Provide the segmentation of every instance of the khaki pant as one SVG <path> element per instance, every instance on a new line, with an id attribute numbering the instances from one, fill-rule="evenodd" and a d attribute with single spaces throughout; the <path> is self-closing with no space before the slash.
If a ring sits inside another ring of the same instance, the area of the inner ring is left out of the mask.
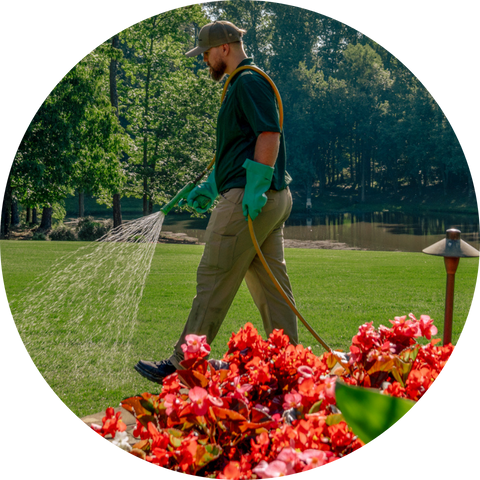
<path id="1" fill-rule="evenodd" d="M 209 345 L 213 341 L 244 278 L 255 303 L 261 314 L 265 330 L 268 336 L 274 329 L 282 329 L 294 345 L 298 343 L 297 321 L 296 317 L 272 282 L 256 253 L 242 209 L 243 188 L 234 188 L 220 195 L 219 201 L 211 216 L 206 232 L 204 252 L 197 271 L 197 294 L 193 301 L 192 308 L 183 332 L 170 359 L 176 368 L 180 368 L 179 362 L 183 360 L 182 345 L 187 334 L 206 335 Z M 292 302 L 294 301 L 284 259 L 283 225 L 290 213 L 292 206 L 292 198 L 288 188 L 281 191 L 267 191 L 268 201 L 253 223 L 255 234 L 264 256 L 274 275 Z"/>

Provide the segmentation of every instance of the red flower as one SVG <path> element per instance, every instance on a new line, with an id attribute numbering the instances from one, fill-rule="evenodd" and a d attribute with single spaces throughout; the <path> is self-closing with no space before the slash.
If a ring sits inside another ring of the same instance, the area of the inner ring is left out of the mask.
<path id="1" fill-rule="evenodd" d="M 351 431 L 348 426 L 344 421 L 339 423 L 328 427 L 328 432 L 331 440 L 332 446 L 336 448 L 340 448 L 345 447 L 352 443 L 354 439 L 354 435 Z"/>
<path id="2" fill-rule="evenodd" d="M 182 439 L 181 445 L 176 449 L 171 452 L 172 458 L 174 458 L 177 464 L 181 471 L 185 472 L 188 470 L 195 471 L 195 463 L 197 448 L 197 440 L 195 436 L 191 435 L 191 436 Z"/>
<path id="3" fill-rule="evenodd" d="M 424 367 L 419 370 L 412 370 L 407 380 L 405 391 L 407 397 L 413 400 L 418 401 L 434 381 L 434 374 L 431 369 L 427 367 Z"/>
<path id="4" fill-rule="evenodd" d="M 360 327 L 357 335 L 353 337 L 352 341 L 352 345 L 358 346 L 362 351 L 366 351 L 381 344 L 380 335 L 373 326 L 373 322 L 369 322 L 371 323 L 366 323 Z"/>
<path id="5" fill-rule="evenodd" d="M 406 316 L 399 317 L 395 317 L 394 321 L 390 320 L 393 326 L 392 331 L 393 336 L 392 339 L 393 343 L 399 343 L 405 346 L 412 345 L 414 342 L 414 338 L 420 337 L 422 334 L 419 324 L 413 314 L 409 314 L 410 320 L 406 320 Z"/>
<path id="6" fill-rule="evenodd" d="M 145 394 L 128 403 L 137 417 L 137 427 L 134 433 L 142 439 L 143 458 L 147 461 L 181 472 L 213 478 L 247 480 L 253 477 L 268 478 L 301 472 L 329 463 L 361 447 L 363 443 L 356 437 L 345 422 L 328 425 L 335 404 L 334 387 L 337 376 L 329 371 L 336 366 L 337 358 L 328 353 L 319 358 L 302 345 L 292 346 L 282 331 L 274 331 L 265 342 L 252 325 L 248 324 L 230 338 L 224 359 L 229 367 L 215 372 L 204 358 L 210 350 L 203 337 L 187 337 L 184 348 L 187 358 L 182 375 L 175 373 L 165 378 L 161 395 Z M 384 394 L 415 399 L 420 398 L 438 375 L 453 350 L 452 344 L 440 348 L 433 339 L 427 346 L 420 347 L 415 340 L 420 334 L 428 338 L 436 332 L 431 319 L 422 315 L 419 321 L 411 314 L 403 317 L 395 317 L 391 329 L 384 326 L 374 329 L 372 321 L 361 326 L 350 347 L 350 360 L 334 371 L 348 384 L 382 388 Z M 118 414 L 108 408 L 102 427 L 91 426 L 103 436 L 123 427 Z"/>
<path id="7" fill-rule="evenodd" d="M 172 453 L 164 449 L 158 448 L 153 448 L 152 453 L 153 453 L 153 457 L 151 458 L 151 462 L 160 466 L 164 466 L 167 465 L 172 455 Z"/>
<path id="8" fill-rule="evenodd" d="M 402 385 L 398 382 L 394 382 L 391 384 L 389 384 L 383 393 L 389 395 L 401 398 L 404 397 L 405 393 L 405 388 L 401 386 Z"/>
<path id="9" fill-rule="evenodd" d="M 283 406 L 284 410 L 286 410 L 292 408 L 297 408 L 301 407 L 302 401 L 302 395 L 293 391 L 293 393 L 285 395 L 284 400 Z"/>
<path id="10" fill-rule="evenodd" d="M 239 479 L 241 475 L 240 465 L 239 462 L 234 461 L 230 461 L 226 466 L 223 471 L 223 472 L 219 474 L 218 478 L 222 479 L 226 479 L 235 480 Z"/>
<path id="11" fill-rule="evenodd" d="M 152 440 L 151 448 L 157 448 L 166 449 L 169 443 L 169 438 L 168 434 L 159 431 L 153 423 L 149 421 L 147 428 L 147 430 Z"/>
<path id="12" fill-rule="evenodd" d="M 209 405 L 208 398 L 208 392 L 204 389 L 197 386 L 189 391 L 189 397 L 192 403 L 192 407 L 195 414 L 201 416 L 205 415 L 208 410 Z"/>
<path id="13" fill-rule="evenodd" d="M 430 340 L 432 336 L 437 334 L 438 330 L 436 326 L 433 325 L 433 319 L 432 319 L 427 315 L 422 315 L 420 318 L 419 323 L 422 336 L 426 337 L 429 341 Z"/>
<path id="14" fill-rule="evenodd" d="M 121 413 L 120 411 L 116 413 L 112 407 L 108 407 L 106 410 L 106 416 L 102 418 L 102 428 L 98 425 L 94 424 L 91 425 L 91 428 L 102 436 L 104 437 L 109 434 L 114 438 L 117 431 L 122 432 L 126 430 L 126 425 L 121 418 Z"/>
<path id="15" fill-rule="evenodd" d="M 192 334 L 186 335 L 185 340 L 186 343 L 181 345 L 181 347 L 184 353 L 185 360 L 193 358 L 202 358 L 208 356 L 210 353 L 211 348 L 206 342 L 206 335 L 199 336 Z"/>
<path id="16" fill-rule="evenodd" d="M 254 439 L 251 439 L 250 445 L 251 447 L 252 459 L 256 462 L 260 461 L 261 459 L 266 457 L 269 447 L 270 443 L 270 439 L 268 433 L 264 431 Z"/>
<path id="17" fill-rule="evenodd" d="M 150 438 L 150 434 L 147 430 L 137 418 L 136 423 L 136 427 L 132 432 L 134 437 L 143 440 Z"/>
<path id="18" fill-rule="evenodd" d="M 173 394 L 166 394 L 164 400 L 164 405 L 166 408 L 166 414 L 171 415 L 174 411 L 178 413 L 183 406 L 183 402 L 179 399 L 177 395 Z"/>

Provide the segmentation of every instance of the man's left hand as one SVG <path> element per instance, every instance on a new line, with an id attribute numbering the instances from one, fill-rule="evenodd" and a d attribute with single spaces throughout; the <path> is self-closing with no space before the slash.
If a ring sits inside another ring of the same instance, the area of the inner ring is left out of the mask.
<path id="1" fill-rule="evenodd" d="M 243 165 L 243 168 L 247 170 L 245 190 L 242 205 L 244 215 L 247 221 L 249 215 L 254 221 L 267 202 L 268 198 L 265 193 L 270 189 L 274 171 L 275 168 L 247 159 Z"/>

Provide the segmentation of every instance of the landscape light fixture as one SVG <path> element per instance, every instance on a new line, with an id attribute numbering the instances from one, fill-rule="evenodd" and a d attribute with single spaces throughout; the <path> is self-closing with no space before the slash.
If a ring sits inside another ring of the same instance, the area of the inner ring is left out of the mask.
<path id="1" fill-rule="evenodd" d="M 444 322 L 443 345 L 451 344 L 453 317 L 454 291 L 455 274 L 459 263 L 460 258 L 464 258 L 479 257 L 480 252 L 460 238 L 461 234 L 460 230 L 452 228 L 446 231 L 446 238 L 424 249 L 423 253 L 431 255 L 440 256 L 444 257 L 444 261 L 447 274 L 447 278 Z"/>

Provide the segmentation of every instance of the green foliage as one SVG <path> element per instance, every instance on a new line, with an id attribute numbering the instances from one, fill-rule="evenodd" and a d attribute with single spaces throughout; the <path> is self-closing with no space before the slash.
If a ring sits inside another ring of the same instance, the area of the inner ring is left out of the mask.
<path id="1" fill-rule="evenodd" d="M 58 225 L 49 232 L 49 236 L 50 240 L 59 241 L 73 241 L 78 239 L 73 229 L 64 225 Z"/>
<path id="2" fill-rule="evenodd" d="M 53 204 L 52 209 L 53 209 L 52 214 L 52 223 L 55 225 L 62 224 L 64 219 L 66 215 L 65 201 L 63 200 Z"/>
<path id="3" fill-rule="evenodd" d="M 108 67 L 100 47 L 76 65 L 58 84 L 40 108 L 31 123 L 21 143 L 12 167 L 12 186 L 17 197 L 25 206 L 52 205 L 61 201 L 76 188 L 80 187 L 98 195 L 105 190 L 114 191 L 121 185 L 123 176 L 117 158 L 120 152 L 126 148 L 126 140 L 124 135 L 108 99 L 108 95 L 106 74 Z"/>
<path id="4" fill-rule="evenodd" d="M 94 241 L 104 236 L 112 227 L 113 223 L 110 221 L 104 223 L 100 222 L 94 221 L 93 217 L 88 216 L 83 218 L 79 219 L 77 226 L 77 235 L 79 240 L 86 241 Z"/>
<path id="5" fill-rule="evenodd" d="M 394 424 L 416 404 L 413 401 L 382 394 L 378 390 L 348 385 L 340 381 L 337 381 L 335 391 L 336 403 L 348 425 L 352 428 L 353 432 L 366 444 L 378 436 L 389 428 Z"/>
<path id="6" fill-rule="evenodd" d="M 210 79 L 201 58 L 186 58 L 184 53 L 194 45 L 199 28 L 213 19 L 228 19 L 247 30 L 244 39 L 246 53 L 271 76 L 279 88 L 284 105 L 289 171 L 293 177 L 292 189 L 321 196 L 329 189 L 337 188 L 364 201 L 369 194 L 397 194 L 406 186 L 422 196 L 430 186 L 441 186 L 445 194 L 453 189 L 473 195 L 473 185 L 465 158 L 454 132 L 436 102 L 421 84 L 402 64 L 375 42 L 340 22 L 310 11 L 276 3 L 253 1 L 220 1 L 176 9 L 149 18 L 121 32 L 115 48 L 110 39 L 80 61 L 57 85 L 35 115 L 20 145 L 11 172 L 12 195 L 24 206 L 51 206 L 63 200 L 75 190 L 95 196 L 99 203 L 111 206 L 114 193 L 143 199 L 143 214 L 151 213 L 154 204 L 163 204 L 203 169 L 213 156 L 221 87 Z M 118 63 L 118 114 L 111 92 L 110 68 L 112 60 Z"/>
<path id="7" fill-rule="evenodd" d="M 122 32 L 121 37 L 126 52 L 126 61 L 122 64 L 124 78 L 119 85 L 119 90 L 124 101 L 120 111 L 128 123 L 127 129 L 134 143 L 129 166 L 129 183 L 127 194 L 138 197 L 142 196 L 151 203 L 162 203 L 193 178 L 203 169 L 213 156 L 215 137 L 215 122 L 219 106 L 220 88 L 209 79 L 205 69 L 197 69 L 195 59 L 184 57 L 188 47 L 194 40 L 187 26 L 192 26 L 198 22 L 206 22 L 198 5 L 191 8 L 174 10 L 148 19 Z"/>
<path id="8" fill-rule="evenodd" d="M 44 233 L 46 232 L 36 230 L 32 235 L 32 240 L 39 241 L 46 241 L 47 239 L 47 235 Z"/>

